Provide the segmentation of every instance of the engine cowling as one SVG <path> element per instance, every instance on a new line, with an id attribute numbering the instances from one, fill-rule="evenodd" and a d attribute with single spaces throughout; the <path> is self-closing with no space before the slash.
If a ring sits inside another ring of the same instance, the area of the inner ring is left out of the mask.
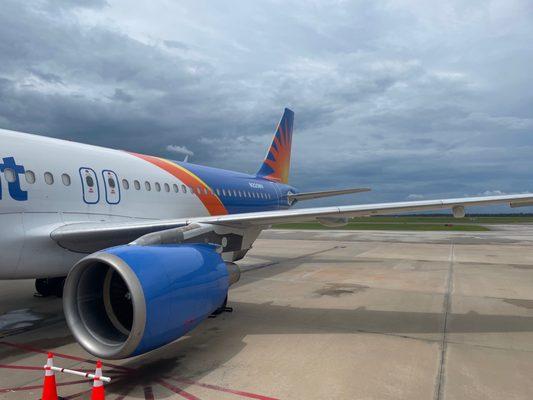
<path id="1" fill-rule="evenodd" d="M 71 270 L 65 282 L 63 301 L 67 324 L 80 345 L 93 355 L 109 359 L 125 358 L 141 354 L 164 345 L 177 339 L 195 327 L 225 302 L 229 286 L 239 278 L 238 266 L 231 264 L 227 265 L 216 251 L 215 246 L 206 244 L 182 244 L 174 245 L 141 246 L 133 245 L 119 246 L 92 254 L 79 261 Z"/>

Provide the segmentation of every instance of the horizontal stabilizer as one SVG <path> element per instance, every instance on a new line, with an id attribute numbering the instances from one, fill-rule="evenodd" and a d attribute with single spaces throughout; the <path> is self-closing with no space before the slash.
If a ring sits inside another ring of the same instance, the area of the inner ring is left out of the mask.
<path id="1" fill-rule="evenodd" d="M 348 188 L 350 189 L 333 190 L 325 191 L 307 192 L 299 193 L 295 194 L 291 193 L 288 194 L 288 199 L 290 203 L 301 200 L 307 200 L 334 196 L 357 193 L 366 192 L 372 190 L 369 188 Z"/>

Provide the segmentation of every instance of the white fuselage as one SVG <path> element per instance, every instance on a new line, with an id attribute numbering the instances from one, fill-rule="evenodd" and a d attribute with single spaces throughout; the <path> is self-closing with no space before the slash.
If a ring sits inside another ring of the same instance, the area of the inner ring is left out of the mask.
<path id="1" fill-rule="evenodd" d="M 127 152 L 0 129 L 0 279 L 51 277 L 66 275 L 72 265 L 84 255 L 63 249 L 50 239 L 50 232 L 60 226 L 73 222 L 124 221 L 135 219 L 162 219 L 192 217 L 209 215 L 210 211 L 196 194 L 191 193 L 191 189 L 187 184 L 163 169 Z"/>

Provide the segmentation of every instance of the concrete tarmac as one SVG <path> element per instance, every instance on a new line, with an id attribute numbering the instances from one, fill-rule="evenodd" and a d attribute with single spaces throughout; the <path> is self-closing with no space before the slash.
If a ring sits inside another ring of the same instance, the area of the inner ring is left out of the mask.
<path id="1" fill-rule="evenodd" d="M 123 361 L 104 362 L 104 373 L 114 378 L 106 389 L 107 399 L 395 399 L 532 399 L 533 393 L 533 225 L 496 226 L 489 232 L 265 231 L 246 258 L 239 263 L 244 271 L 240 282 L 231 289 L 229 300 L 234 311 L 206 321 L 186 337 L 146 355 Z M 75 343 L 65 324 L 60 299 L 33 297 L 33 281 L 0 282 L 0 399 L 39 398 L 43 372 L 37 369 L 45 363 L 47 350 L 56 353 L 55 364 L 67 368 L 89 370 L 94 369 L 94 359 Z M 89 399 L 90 384 L 74 377 L 56 375 L 60 397 Z"/>

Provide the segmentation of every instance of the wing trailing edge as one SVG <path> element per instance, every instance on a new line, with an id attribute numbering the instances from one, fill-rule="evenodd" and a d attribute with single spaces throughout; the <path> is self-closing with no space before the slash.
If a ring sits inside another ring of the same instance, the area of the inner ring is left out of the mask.
<path id="1" fill-rule="evenodd" d="M 349 194 L 367 192 L 372 190 L 369 188 L 350 188 L 346 189 L 332 190 L 324 191 L 306 192 L 294 193 L 290 193 L 287 195 L 289 203 L 292 204 L 296 201 L 315 199 L 336 196 Z"/>

